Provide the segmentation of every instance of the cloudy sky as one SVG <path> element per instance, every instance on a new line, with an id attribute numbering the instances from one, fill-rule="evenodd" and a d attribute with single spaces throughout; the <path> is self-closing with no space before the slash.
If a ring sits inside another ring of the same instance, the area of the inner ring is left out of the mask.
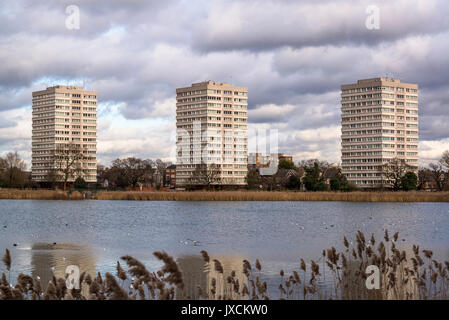
<path id="1" fill-rule="evenodd" d="M 31 155 L 31 92 L 58 84 L 80 85 L 98 91 L 99 109 L 98 158 L 101 163 L 107 164 L 115 158 L 133 155 L 144 158 L 172 159 L 175 124 L 175 88 L 206 80 L 229 82 L 249 88 L 249 122 L 252 129 L 278 129 L 280 151 L 294 156 L 295 160 L 317 158 L 334 162 L 340 162 L 340 85 L 354 82 L 359 79 L 383 76 L 395 77 L 420 85 L 420 151 L 423 165 L 438 158 L 449 146 L 449 3 L 445 0 L 337 0 L 167 0 L 161 1 L 125 0 L 3 0 L 0 4 L 0 155 L 17 150 L 29 163 Z M 367 8 L 373 4 L 380 9 L 380 29 L 366 28 Z M 80 29 L 67 28 L 67 8 L 72 4 L 80 9 Z"/>

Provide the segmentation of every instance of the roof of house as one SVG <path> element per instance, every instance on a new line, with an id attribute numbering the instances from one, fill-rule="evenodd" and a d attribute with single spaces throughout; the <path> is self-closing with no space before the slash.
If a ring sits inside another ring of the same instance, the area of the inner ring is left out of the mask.
<path id="1" fill-rule="evenodd" d="M 277 173 L 278 169 L 277 167 L 270 167 L 266 168 L 259 168 L 259 174 L 262 176 L 271 176 Z"/>

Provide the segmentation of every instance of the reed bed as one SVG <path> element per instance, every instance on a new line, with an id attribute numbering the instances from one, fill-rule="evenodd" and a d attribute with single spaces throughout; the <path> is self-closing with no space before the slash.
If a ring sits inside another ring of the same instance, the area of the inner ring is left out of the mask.
<path id="1" fill-rule="evenodd" d="M 386 230 L 382 240 L 378 243 L 373 234 L 368 240 L 363 233 L 358 231 L 352 246 L 345 236 L 343 242 L 344 248 L 343 252 L 339 252 L 333 247 L 323 251 L 319 260 L 307 263 L 302 259 L 298 259 L 298 268 L 289 275 L 280 269 L 279 276 L 279 295 L 269 297 L 267 282 L 262 281 L 262 265 L 258 259 L 253 265 L 247 260 L 242 261 L 241 270 L 233 270 L 229 275 L 225 274 L 223 265 L 218 259 L 211 259 L 207 251 L 201 251 L 204 264 L 200 271 L 213 270 L 213 276 L 208 278 L 206 285 L 197 285 L 195 299 L 206 300 L 260 300 L 265 299 L 298 300 L 324 299 L 355 300 L 447 300 L 449 296 L 449 261 L 441 263 L 433 259 L 433 252 L 429 250 L 422 250 L 414 244 L 411 256 L 397 246 L 399 233 L 390 236 Z M 80 288 L 68 290 L 66 284 L 66 279 L 53 277 L 44 290 L 39 278 L 19 273 L 15 286 L 10 282 L 11 260 L 10 253 L 7 249 L 3 259 L 6 271 L 0 279 L 0 300 L 172 300 L 178 297 L 185 300 L 193 297 L 183 295 L 185 287 L 184 275 L 176 261 L 165 252 L 153 252 L 163 264 L 162 268 L 155 272 L 148 271 L 142 262 L 130 256 L 125 256 L 120 259 L 127 265 L 126 271 L 118 261 L 115 275 L 107 273 L 103 276 L 99 273 L 95 276 L 83 273 L 80 278 Z M 366 270 L 367 266 L 376 266 L 380 272 L 380 288 L 368 290 L 366 284 L 367 277 Z M 326 277 L 334 282 L 330 289 L 324 286 Z"/>
<path id="2" fill-rule="evenodd" d="M 77 191 L 69 193 L 70 192 L 66 192 L 59 190 L 29 190 L 7 189 L 0 189 L 0 199 L 26 200 L 82 200 L 83 198 L 82 194 Z"/>
<path id="3" fill-rule="evenodd" d="M 179 191 L 175 192 L 161 191 L 100 191 L 89 199 L 102 200 L 125 200 L 148 201 L 333 201 L 356 202 L 449 202 L 449 192 L 350 192 L 346 193 L 342 192 L 296 192 L 282 191 L 278 192 L 254 191 L 197 191 L 193 192 Z M 79 200 L 83 199 L 82 194 L 76 191 L 71 193 L 56 190 L 26 190 L 0 189 L 0 199 L 55 200 Z"/>
<path id="4" fill-rule="evenodd" d="M 351 192 L 347 193 L 339 192 L 274 192 L 252 191 L 221 191 L 209 192 L 205 191 L 189 192 L 99 192 L 94 199 L 103 200 L 129 200 L 152 201 L 334 201 L 357 202 L 449 202 L 449 192 L 432 193 L 430 192 Z"/>

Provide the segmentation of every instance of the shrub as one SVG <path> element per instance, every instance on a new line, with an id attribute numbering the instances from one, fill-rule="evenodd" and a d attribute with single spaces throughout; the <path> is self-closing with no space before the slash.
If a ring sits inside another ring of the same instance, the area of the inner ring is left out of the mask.
<path id="1" fill-rule="evenodd" d="M 418 182 L 418 178 L 416 174 L 413 172 L 409 172 L 404 175 L 401 180 L 402 188 L 405 191 L 409 191 L 418 189 L 417 188 Z"/>
<path id="2" fill-rule="evenodd" d="M 301 183 L 299 177 L 295 175 L 291 175 L 288 179 L 285 185 L 285 187 L 289 190 L 296 190 L 300 189 Z"/>
<path id="3" fill-rule="evenodd" d="M 77 189 L 83 189 L 87 188 L 88 184 L 87 183 L 82 177 L 78 177 L 75 181 L 74 184 L 74 188 Z"/>

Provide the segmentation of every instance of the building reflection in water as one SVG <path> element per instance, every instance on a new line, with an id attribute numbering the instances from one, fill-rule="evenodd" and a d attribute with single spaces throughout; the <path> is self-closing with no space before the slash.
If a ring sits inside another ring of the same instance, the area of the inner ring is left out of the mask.
<path id="1" fill-rule="evenodd" d="M 192 256 L 183 256 L 178 258 L 177 262 L 182 272 L 185 286 L 183 291 L 177 290 L 176 299 L 200 299 L 198 287 L 199 285 L 203 293 L 208 295 L 209 299 L 213 299 L 211 294 L 212 286 L 212 279 L 215 279 L 216 284 L 215 287 L 215 299 L 222 297 L 232 295 L 232 299 L 238 299 L 243 297 L 235 292 L 231 292 L 230 284 L 227 284 L 227 279 L 234 270 L 235 274 L 234 279 L 238 280 L 241 293 L 244 285 L 248 285 L 248 279 L 243 273 L 243 257 L 221 256 L 210 256 L 210 263 L 205 263 L 202 256 L 190 255 Z M 223 269 L 223 274 L 216 271 L 214 265 L 213 259 L 219 260 L 222 265 Z"/>
<path id="2" fill-rule="evenodd" d="M 86 272 L 86 275 L 89 274 L 94 277 L 96 273 L 96 258 L 88 246 L 84 246 L 67 243 L 56 244 L 36 243 L 31 248 L 31 256 L 32 276 L 34 278 L 39 276 L 44 291 L 54 275 L 57 278 L 65 278 L 66 268 L 71 265 L 79 266 L 80 273 Z M 89 291 L 88 288 L 83 288 L 82 294 L 86 294 L 85 290 Z"/>

